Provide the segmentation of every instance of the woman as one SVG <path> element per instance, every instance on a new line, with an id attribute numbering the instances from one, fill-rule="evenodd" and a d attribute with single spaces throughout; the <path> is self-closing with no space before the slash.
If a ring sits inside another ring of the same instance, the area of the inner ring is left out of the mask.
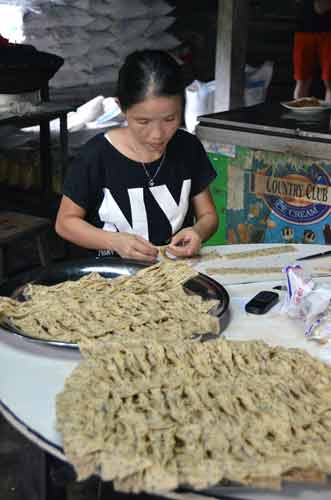
<path id="1" fill-rule="evenodd" d="M 84 146 L 72 166 L 64 183 L 63 196 L 57 217 L 56 230 L 60 236 L 82 247 L 99 250 L 102 254 L 114 252 L 122 257 L 154 262 L 158 254 L 157 246 L 168 244 L 168 251 L 176 256 L 190 257 L 198 252 L 203 241 L 208 239 L 217 228 L 218 219 L 208 186 L 216 175 L 201 144 L 196 137 L 180 129 L 184 90 L 180 68 L 171 56 L 161 51 L 147 50 L 135 52 L 128 56 L 119 73 L 117 95 L 120 106 L 127 119 L 127 127 L 113 128 L 105 134 L 98 134 Z"/>

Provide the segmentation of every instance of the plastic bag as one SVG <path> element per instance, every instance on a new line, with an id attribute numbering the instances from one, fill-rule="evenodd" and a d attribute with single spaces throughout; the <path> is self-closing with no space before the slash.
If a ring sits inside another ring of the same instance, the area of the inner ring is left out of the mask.
<path id="1" fill-rule="evenodd" d="M 198 123 L 198 116 L 210 113 L 212 113 L 214 109 L 215 85 L 215 80 L 208 82 L 202 82 L 198 80 L 194 80 L 190 85 L 186 87 L 185 92 L 186 103 L 184 116 L 186 128 L 189 132 L 194 133 L 196 126 Z"/>
<path id="2" fill-rule="evenodd" d="M 310 278 L 306 276 L 301 266 L 297 265 L 292 266 L 290 265 L 284 269 L 287 279 L 287 293 L 282 308 L 282 312 L 287 313 L 289 317 L 296 318 L 305 319 L 307 315 L 307 305 L 305 299 L 310 294 L 314 287 L 314 283 Z"/>
<path id="3" fill-rule="evenodd" d="M 261 66 L 257 68 L 246 65 L 245 70 L 245 79 L 244 102 L 245 106 L 252 106 L 257 104 L 262 103 L 266 100 L 267 92 L 269 86 L 272 78 L 273 70 L 273 61 L 265 61 Z"/>
<path id="4" fill-rule="evenodd" d="M 214 112 L 214 104 L 216 84 L 214 80 L 207 82 L 202 82 L 198 80 L 194 80 L 185 90 L 186 103 L 185 112 L 185 124 L 188 131 L 194 134 L 198 121 L 198 116 Z M 271 81 L 273 70 L 273 61 L 267 61 L 261 66 L 257 68 L 246 65 L 245 72 L 246 77 L 244 93 L 244 102 L 245 106 L 250 106 L 264 102 L 266 98 L 268 88 Z"/>
<path id="5" fill-rule="evenodd" d="M 282 306 L 282 312 L 288 315 L 290 318 L 302 320 L 304 335 L 311 340 L 315 340 L 323 344 L 331 341 L 331 289 L 324 286 L 316 286 L 311 278 L 306 275 L 299 264 L 294 266 L 289 266 L 284 270 L 287 277 L 287 294 L 284 302 Z"/>

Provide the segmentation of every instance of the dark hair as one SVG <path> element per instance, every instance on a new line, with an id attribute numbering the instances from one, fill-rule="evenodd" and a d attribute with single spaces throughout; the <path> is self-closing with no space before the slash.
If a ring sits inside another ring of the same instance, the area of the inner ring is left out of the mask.
<path id="1" fill-rule="evenodd" d="M 180 96 L 183 100 L 185 87 L 184 85 L 181 68 L 172 56 L 166 52 L 158 50 L 144 50 L 140 51 L 136 51 L 129 55 L 127 57 L 119 72 L 117 87 L 117 97 L 124 112 L 134 105 L 143 101 L 149 97 L 155 97 Z"/>

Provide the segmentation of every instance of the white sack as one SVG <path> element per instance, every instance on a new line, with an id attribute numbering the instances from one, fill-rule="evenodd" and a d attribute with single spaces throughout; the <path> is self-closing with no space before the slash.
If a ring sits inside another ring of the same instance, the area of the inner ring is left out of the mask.
<path id="1" fill-rule="evenodd" d="M 86 28 L 89 32 L 102 31 L 110 29 L 112 23 L 112 19 L 111 18 L 104 15 L 97 15 L 92 23 L 88 24 Z"/>
<path id="2" fill-rule="evenodd" d="M 29 29 L 50 28 L 61 26 L 68 26 L 72 27 L 76 26 L 85 26 L 92 22 L 94 18 L 88 14 L 83 10 L 72 7 L 56 6 L 46 6 L 39 15 L 33 12 L 25 14 L 23 23 L 29 27 Z"/>
<path id="3" fill-rule="evenodd" d="M 114 49 L 117 53 L 120 59 L 122 60 L 129 54 L 136 50 L 142 50 L 150 48 L 154 48 L 151 42 L 147 39 L 141 36 L 142 37 L 138 37 L 128 40 L 123 43 L 119 41 L 114 45 Z"/>
<path id="4" fill-rule="evenodd" d="M 95 120 L 102 114 L 104 109 L 103 105 L 104 97 L 100 95 L 85 103 L 77 108 L 76 112 L 83 118 L 86 123 L 90 121 L 94 121 Z"/>
<path id="5" fill-rule="evenodd" d="M 121 113 L 121 110 L 117 101 L 115 97 L 108 97 L 103 99 L 103 113 L 109 115 L 116 116 Z"/>
<path id="6" fill-rule="evenodd" d="M 134 38 L 139 36 L 143 36 L 147 29 L 151 21 L 147 19 L 126 19 L 124 20 L 113 20 L 110 29 L 111 33 L 118 39 L 123 42 L 126 40 L 130 40 Z"/>
<path id="7" fill-rule="evenodd" d="M 49 29 L 47 28 L 31 29 L 27 26 L 24 26 L 24 33 L 27 38 L 33 37 L 41 39 L 46 40 L 50 43 L 65 43 L 72 42 L 73 44 L 80 43 L 88 43 L 90 36 L 88 32 L 86 32 L 84 28 L 78 27 L 61 26 L 54 28 Z"/>
<path id="8" fill-rule="evenodd" d="M 185 124 L 188 131 L 194 133 L 198 120 L 198 116 L 214 112 L 215 80 L 206 83 L 196 80 L 186 87 L 185 94 L 186 98 L 185 117 Z M 267 60 L 260 68 L 253 68 L 247 65 L 245 69 L 246 77 L 246 82 L 244 92 L 244 100 L 245 106 L 249 106 L 261 103 L 265 101 L 268 87 L 272 78 L 273 62 Z"/>
<path id="9" fill-rule="evenodd" d="M 64 58 L 64 59 L 68 58 L 81 57 L 86 55 L 88 51 L 88 44 L 78 43 L 73 44 L 67 43 L 62 43 L 50 42 L 41 38 L 35 37 L 30 37 L 25 39 L 25 43 L 31 44 L 36 48 L 41 51 L 52 53 L 60 56 Z"/>
<path id="10" fill-rule="evenodd" d="M 215 84 L 215 80 L 208 82 L 202 82 L 198 80 L 194 80 L 185 90 L 185 94 L 186 102 L 184 114 L 185 124 L 188 131 L 194 134 L 198 120 L 198 116 L 211 113 L 214 111 Z"/>
<path id="11" fill-rule="evenodd" d="M 166 15 L 173 10 L 174 10 L 174 7 L 166 2 L 167 1 L 159 0 L 143 0 L 144 4 L 149 8 L 149 15 L 159 17 L 157 16 L 162 16 Z"/>
<path id="12" fill-rule="evenodd" d="M 107 66 L 119 65 L 121 61 L 119 55 L 112 50 L 104 49 L 100 49 L 95 51 L 89 51 L 88 56 L 89 60 L 91 64 L 92 68 L 98 68 L 102 67 Z"/>
<path id="13" fill-rule="evenodd" d="M 162 33 L 157 36 L 156 35 L 152 37 L 146 38 L 147 44 L 146 43 L 146 48 L 163 50 L 169 50 L 173 49 L 178 46 L 180 42 L 174 35 L 167 33 Z"/>
<path id="14" fill-rule="evenodd" d="M 273 61 L 265 61 L 264 64 L 257 68 L 246 65 L 245 70 L 245 74 L 246 82 L 245 80 L 244 102 L 245 106 L 250 106 L 265 102 L 267 91 L 271 81 L 273 72 Z"/>
<path id="15" fill-rule="evenodd" d="M 117 81 L 118 71 L 118 67 L 114 66 L 108 66 L 103 68 L 99 68 L 90 75 L 88 80 L 88 84 L 91 85 L 106 84 L 111 83 Z"/>
<path id="16" fill-rule="evenodd" d="M 98 127 L 104 126 L 107 124 L 115 123 L 119 123 L 124 122 L 126 118 L 122 113 L 120 108 L 115 97 L 108 97 L 103 100 L 103 108 L 104 112 L 98 117 L 94 123 L 95 126 Z M 93 124 L 90 122 L 89 126 L 92 127 Z"/>
<path id="17" fill-rule="evenodd" d="M 86 124 L 83 118 L 75 112 L 69 112 L 67 116 L 67 127 L 69 132 L 75 132 L 81 130 L 83 130 L 86 126 Z M 58 123 L 56 122 L 59 126 L 59 121 Z"/>
<path id="18" fill-rule="evenodd" d="M 163 32 L 171 26 L 174 22 L 176 18 L 171 16 L 164 16 L 162 17 L 154 18 L 150 21 L 148 26 L 144 33 L 145 38 L 146 37 L 151 37 L 158 34 Z"/>
<path id="19" fill-rule="evenodd" d="M 56 75 L 51 79 L 49 83 L 50 87 L 57 88 L 61 88 L 74 87 L 83 85 L 87 85 L 90 75 L 91 74 L 84 71 L 75 71 L 67 69 L 63 69 L 56 73 Z"/>
<path id="20" fill-rule="evenodd" d="M 87 58 L 83 57 L 84 58 L 70 58 L 66 59 L 64 64 L 50 81 L 49 83 L 51 87 L 61 88 L 62 87 L 69 87 L 83 85 L 87 85 L 89 77 L 91 73 L 91 69 Z"/>
<path id="21" fill-rule="evenodd" d="M 145 5 L 141 0 L 93 0 L 91 7 L 91 12 L 93 13 L 102 14 L 110 16 L 115 19 L 125 19 L 148 16 L 149 10 L 149 6 Z"/>
<path id="22" fill-rule="evenodd" d="M 116 47 L 118 42 L 119 43 L 115 36 L 111 32 L 107 31 L 102 31 L 104 32 L 95 32 L 91 37 L 90 42 L 90 46 L 89 48 L 91 52 L 94 52 L 100 49 L 111 49 L 115 51 L 117 47 Z"/>
<path id="23" fill-rule="evenodd" d="M 76 7 L 80 9 L 87 10 L 90 8 L 90 0 L 22 0 L 26 8 L 33 8 L 33 9 L 37 8 L 41 9 L 45 6 L 49 5 L 60 6 L 65 6 Z"/>

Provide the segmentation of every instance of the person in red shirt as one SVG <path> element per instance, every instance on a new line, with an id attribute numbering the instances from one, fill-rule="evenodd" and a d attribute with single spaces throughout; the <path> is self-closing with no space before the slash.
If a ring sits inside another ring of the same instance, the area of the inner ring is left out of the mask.
<path id="1" fill-rule="evenodd" d="M 296 82 L 294 93 L 294 99 L 310 96 L 311 85 L 317 69 L 319 65 L 321 72 L 321 77 L 323 81 L 325 89 L 325 100 L 331 103 L 331 0 L 301 0 L 298 4 L 297 23 L 294 38 L 293 60 L 294 70 L 294 78 Z"/>

